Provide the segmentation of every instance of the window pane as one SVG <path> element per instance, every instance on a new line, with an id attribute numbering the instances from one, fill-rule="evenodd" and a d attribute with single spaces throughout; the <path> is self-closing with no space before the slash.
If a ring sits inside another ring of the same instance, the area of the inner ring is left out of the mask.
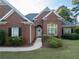
<path id="1" fill-rule="evenodd" d="M 64 29 L 64 34 L 67 33 L 71 33 L 71 28 L 64 28 L 63 31 Z"/>
<path id="2" fill-rule="evenodd" d="M 51 28 L 54 28 L 54 24 L 51 24 Z"/>
<path id="3" fill-rule="evenodd" d="M 48 26 L 48 34 L 56 34 L 56 30 L 57 26 L 56 24 L 51 24 L 49 25 Z"/>
<path id="4" fill-rule="evenodd" d="M 51 28 L 51 30 L 52 34 L 55 34 L 55 28 Z"/>
<path id="5" fill-rule="evenodd" d="M 17 27 L 12 27 L 12 37 L 15 36 L 19 36 L 19 28 Z"/>

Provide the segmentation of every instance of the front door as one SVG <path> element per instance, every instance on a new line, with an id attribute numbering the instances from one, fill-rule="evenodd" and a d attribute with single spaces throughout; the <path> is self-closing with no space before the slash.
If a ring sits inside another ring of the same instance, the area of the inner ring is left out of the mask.
<path id="1" fill-rule="evenodd" d="M 36 37 L 42 37 L 42 28 L 41 27 L 37 27 L 36 30 Z"/>

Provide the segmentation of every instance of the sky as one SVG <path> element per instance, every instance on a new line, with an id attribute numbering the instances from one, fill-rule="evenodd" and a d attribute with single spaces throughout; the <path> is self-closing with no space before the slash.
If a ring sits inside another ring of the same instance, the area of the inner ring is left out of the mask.
<path id="1" fill-rule="evenodd" d="M 6 0 L 16 8 L 18 9 L 16 10 L 18 10 L 24 15 L 31 13 L 37 13 L 41 12 L 44 8 L 49 7 L 51 9 L 55 9 L 55 10 L 60 6 L 64 5 L 68 7 L 68 8 L 72 8 L 73 6 L 71 1 L 73 0 Z"/>

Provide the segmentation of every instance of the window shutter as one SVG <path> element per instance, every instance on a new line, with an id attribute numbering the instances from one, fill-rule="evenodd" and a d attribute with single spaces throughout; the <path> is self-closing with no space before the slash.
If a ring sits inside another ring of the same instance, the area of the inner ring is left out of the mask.
<path id="1" fill-rule="evenodd" d="M 64 30 L 63 32 L 64 29 L 62 27 L 62 34 L 64 34 Z"/>
<path id="2" fill-rule="evenodd" d="M 19 28 L 19 36 L 22 36 L 22 30 L 23 29 Z"/>
<path id="3" fill-rule="evenodd" d="M 8 28 L 8 36 L 11 36 L 11 28 Z"/>
<path id="4" fill-rule="evenodd" d="M 71 33 L 75 32 L 74 31 L 72 27 L 71 29 Z"/>

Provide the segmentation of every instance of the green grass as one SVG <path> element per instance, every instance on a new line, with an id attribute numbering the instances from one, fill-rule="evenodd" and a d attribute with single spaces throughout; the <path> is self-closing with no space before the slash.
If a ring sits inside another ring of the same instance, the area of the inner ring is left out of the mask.
<path id="1" fill-rule="evenodd" d="M 79 59 L 79 40 L 63 40 L 64 46 L 65 47 L 59 48 L 41 48 L 37 50 L 28 52 L 0 52 L 0 59 Z"/>

